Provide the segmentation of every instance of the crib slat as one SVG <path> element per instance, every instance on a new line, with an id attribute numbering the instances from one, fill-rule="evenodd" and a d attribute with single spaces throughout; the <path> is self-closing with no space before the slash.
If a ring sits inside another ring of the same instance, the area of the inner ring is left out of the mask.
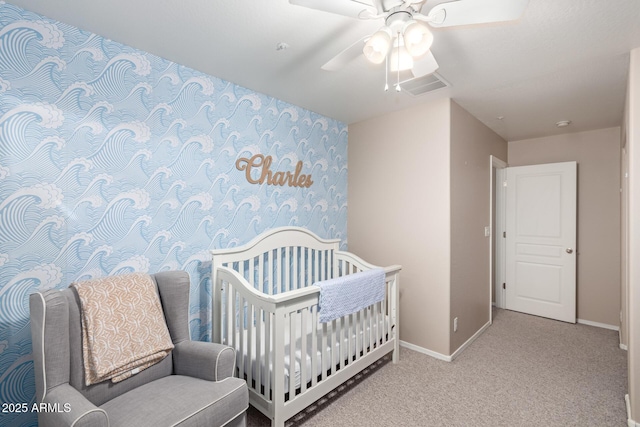
<path id="1" fill-rule="evenodd" d="M 348 348 L 346 349 L 348 352 L 346 356 L 347 360 L 347 365 L 351 363 L 352 356 L 357 345 L 353 342 L 357 340 L 357 332 L 353 321 L 354 317 L 354 314 L 349 314 L 347 322 L 347 330 L 346 334 L 348 342 Z"/>
<path id="2" fill-rule="evenodd" d="M 254 265 L 254 258 L 248 259 L 250 260 L 245 261 L 247 270 L 246 269 L 246 274 L 248 275 L 247 279 L 254 289 L 255 287 Z"/>
<path id="3" fill-rule="evenodd" d="M 364 335 L 362 328 L 362 324 L 361 319 L 365 309 L 364 309 L 355 314 L 355 320 L 354 330 L 355 338 L 355 361 L 359 360 L 360 356 L 360 351 L 362 347 L 362 342 Z"/>
<path id="4" fill-rule="evenodd" d="M 271 378 L 272 390 L 272 403 L 277 407 L 283 407 L 285 400 L 285 351 L 285 330 L 287 326 L 288 317 L 283 306 L 282 308 L 277 308 L 273 314 L 273 326 L 272 333 L 274 338 L 273 347 L 274 350 L 272 354 L 273 360 L 273 366 Z"/>
<path id="5" fill-rule="evenodd" d="M 384 311 L 384 306 L 382 301 L 377 303 L 376 304 L 376 311 L 378 315 L 378 320 L 377 324 L 378 328 L 378 334 L 377 338 L 376 345 L 379 346 L 384 343 L 385 332 Z"/>
<path id="6" fill-rule="evenodd" d="M 320 271 L 320 263 L 321 251 L 314 251 L 315 253 L 315 265 L 314 278 L 309 285 L 310 285 L 320 280 L 321 280 Z"/>
<path id="7" fill-rule="evenodd" d="M 323 280 L 326 280 L 330 278 L 330 274 L 331 268 L 330 264 L 329 251 L 324 251 L 324 262 L 323 267 L 324 265 L 323 272 Z"/>
<path id="8" fill-rule="evenodd" d="M 265 281 L 268 285 L 269 291 L 269 295 L 278 294 L 277 288 L 278 289 L 273 277 L 274 273 L 273 269 L 274 269 L 275 265 L 273 263 L 273 251 L 269 251 L 267 254 L 267 266 L 266 264 L 267 272 L 267 277 Z M 260 259 L 264 259 L 261 256 Z"/>
<path id="9" fill-rule="evenodd" d="M 264 368 L 268 374 L 265 377 L 264 395 L 265 395 L 267 399 L 270 399 L 269 391 L 273 382 L 272 378 L 274 369 L 271 366 L 271 353 L 272 349 L 271 342 L 272 337 L 271 334 L 271 320 L 272 312 L 265 311 L 265 347 Z"/>
<path id="10" fill-rule="evenodd" d="M 296 338 L 296 327 L 295 322 L 296 316 L 296 312 L 290 313 L 289 337 L 289 341 L 290 353 L 288 370 L 289 372 L 289 401 L 295 397 L 295 360 Z"/>
<path id="11" fill-rule="evenodd" d="M 311 378 L 311 386 L 313 387 L 317 383 L 318 371 L 318 366 L 317 335 L 318 328 L 317 309 L 317 305 L 311 307 L 310 311 L 311 315 L 311 321 L 312 333 L 311 337 L 312 341 L 311 358 L 311 371 L 312 369 Z"/>
<path id="12" fill-rule="evenodd" d="M 231 284 L 232 283 L 227 283 L 227 306 L 226 308 L 227 316 L 226 320 L 227 326 L 226 345 L 232 346 L 235 348 L 236 343 L 235 340 L 235 322 L 234 309 L 235 305 L 234 301 L 235 295 L 235 290 Z"/>
<path id="13" fill-rule="evenodd" d="M 391 338 L 392 329 L 390 308 L 389 299 L 388 299 L 391 294 L 391 286 L 390 282 L 386 282 L 386 295 L 384 301 L 385 306 L 385 310 L 384 312 L 386 316 L 382 318 L 387 318 L 387 337 L 386 341 L 390 340 Z"/>
<path id="14" fill-rule="evenodd" d="M 344 330 L 346 325 L 344 324 L 347 317 L 342 317 L 337 319 L 339 324 L 338 328 L 339 328 L 338 336 L 339 342 L 339 350 L 338 355 L 340 359 L 340 369 L 344 368 L 346 348 L 345 343 L 345 337 Z"/>
<path id="15" fill-rule="evenodd" d="M 304 287 L 311 285 L 313 281 L 312 276 L 312 269 L 313 263 L 312 265 L 313 250 L 307 248 L 306 268 L 307 270 L 307 278 L 305 282 Z"/>
<path id="16" fill-rule="evenodd" d="M 235 312 L 241 317 L 238 319 L 239 327 L 239 337 L 238 337 L 240 353 L 239 368 L 239 378 L 244 379 L 244 373 L 245 365 L 244 367 L 245 351 L 244 340 L 245 330 L 244 307 L 245 303 L 244 297 L 240 299 L 241 304 L 239 312 Z"/>
<path id="17" fill-rule="evenodd" d="M 371 350 L 373 351 L 375 347 L 377 347 L 378 343 L 379 329 L 378 306 L 377 302 L 376 304 L 372 305 L 372 312 L 373 322 L 372 326 L 373 330 L 373 339 L 371 345 Z"/>
<path id="18" fill-rule="evenodd" d="M 299 288 L 299 282 L 301 275 L 301 271 L 300 273 L 299 269 L 303 268 L 301 267 L 300 258 L 304 255 L 302 249 L 297 247 L 293 247 L 293 276 L 292 281 L 293 286 L 292 289 L 296 289 Z"/>
<path id="19" fill-rule="evenodd" d="M 348 364 L 352 363 L 355 359 L 355 356 L 358 352 L 358 346 L 359 336 L 358 325 L 357 320 L 359 312 L 355 312 L 357 313 L 352 314 L 350 320 L 350 332 L 349 336 L 352 347 L 348 356 Z"/>
<path id="20" fill-rule="evenodd" d="M 373 351 L 373 313 L 374 307 L 372 306 L 367 309 L 368 312 L 367 315 L 369 322 L 369 344 L 368 342 L 369 351 Z"/>
<path id="21" fill-rule="evenodd" d="M 306 308 L 301 311 L 301 323 L 300 327 L 301 333 L 301 344 L 300 351 L 301 349 L 300 366 L 300 381 L 301 393 L 305 393 L 307 386 L 307 323 L 308 309 Z"/>
<path id="22" fill-rule="evenodd" d="M 332 374 L 335 372 L 337 356 L 336 355 L 337 342 L 336 331 L 336 320 L 332 320 L 331 323 L 331 356 L 330 373 Z"/>
<path id="23" fill-rule="evenodd" d="M 368 307 L 363 310 L 362 319 L 362 355 L 364 356 L 368 354 L 368 346 L 371 341 L 370 334 L 371 331 L 370 324 L 369 308 Z"/>
<path id="24" fill-rule="evenodd" d="M 353 348 L 349 355 L 348 361 L 351 363 L 356 359 L 356 356 L 359 357 L 359 342 L 360 332 L 358 327 L 359 325 L 358 318 L 361 312 L 360 310 L 352 315 L 350 320 L 351 324 L 351 328 L 350 339 L 353 344 Z"/>
<path id="25" fill-rule="evenodd" d="M 262 323 L 263 325 L 262 316 L 263 310 L 258 306 L 255 307 L 256 315 L 256 346 L 255 369 L 255 382 L 256 384 L 255 389 L 257 393 L 261 393 L 262 371 L 261 367 L 263 359 L 262 344 Z"/>
<path id="26" fill-rule="evenodd" d="M 366 336 L 368 331 L 366 325 L 366 318 L 367 310 L 366 308 L 361 311 L 361 313 L 359 316 L 360 327 L 359 327 L 361 338 L 361 343 L 360 350 L 359 354 L 362 353 L 362 356 L 366 355 L 366 346 L 367 348 L 366 342 L 367 336 Z"/>
<path id="27" fill-rule="evenodd" d="M 376 341 L 376 346 L 380 346 L 382 338 L 384 334 L 384 321 L 382 309 L 382 304 L 380 303 L 376 303 L 376 312 L 378 317 L 377 320 L 377 333 L 378 333 Z"/>
<path id="28" fill-rule="evenodd" d="M 285 284 L 284 289 L 287 290 L 292 290 L 291 275 L 290 271 L 291 267 L 291 263 L 290 256 L 291 249 L 290 247 L 286 247 L 285 249 L 284 247 L 285 252 L 284 263 L 284 278 Z"/>
<path id="29" fill-rule="evenodd" d="M 345 315 L 345 316 L 341 318 L 341 326 L 342 324 L 341 333 L 341 367 L 348 365 L 349 352 L 350 348 L 350 330 L 349 315 Z"/>
<path id="30" fill-rule="evenodd" d="M 230 321 L 229 313 L 230 295 L 230 287 L 229 283 L 220 281 L 219 285 L 223 288 L 224 292 L 222 294 L 224 295 L 223 300 L 221 303 L 222 316 L 220 317 L 221 325 L 213 325 L 213 327 L 220 327 L 221 331 L 221 343 L 226 345 L 230 345 L 229 337 Z"/>
<path id="31" fill-rule="evenodd" d="M 247 312 L 245 316 L 245 325 L 247 332 L 247 362 L 246 360 L 247 368 L 246 367 L 247 383 L 250 389 L 252 386 L 252 375 L 253 371 L 252 366 L 254 361 L 253 352 L 253 334 L 254 330 L 253 323 L 253 305 L 246 300 Z"/>
<path id="32" fill-rule="evenodd" d="M 231 295 L 231 304 L 230 308 L 231 312 L 230 314 L 231 324 L 231 335 L 229 338 L 231 341 L 231 346 L 237 350 L 238 346 L 236 334 L 237 325 L 236 324 L 237 302 L 236 304 L 237 296 L 237 291 L 232 287 L 229 288 Z"/>
<path id="33" fill-rule="evenodd" d="M 274 276 L 273 281 L 273 285 L 276 290 L 275 293 L 278 294 L 283 292 L 287 289 L 282 289 L 282 277 L 280 276 L 282 273 L 282 264 L 280 264 L 282 261 L 282 248 L 277 248 L 275 256 L 273 260 L 273 274 Z"/>
<path id="34" fill-rule="evenodd" d="M 321 348 L 321 363 L 320 367 L 321 371 L 321 379 L 324 380 L 327 374 L 327 366 L 331 367 L 331 363 L 327 363 L 329 355 L 327 351 L 327 338 L 329 333 L 327 323 L 322 323 L 322 327 Z"/>
<path id="35" fill-rule="evenodd" d="M 261 292 L 265 292 L 264 287 L 264 262 L 262 261 L 262 257 L 257 257 L 258 259 L 258 283 L 253 285 L 254 288 Z M 255 274 L 251 273 L 252 277 Z M 253 264 L 253 260 L 251 263 Z"/>

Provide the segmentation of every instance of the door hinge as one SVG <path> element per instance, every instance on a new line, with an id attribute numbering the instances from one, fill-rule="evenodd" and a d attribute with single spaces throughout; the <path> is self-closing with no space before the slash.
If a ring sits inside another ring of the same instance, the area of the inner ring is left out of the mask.
<path id="1" fill-rule="evenodd" d="M 503 231 L 502 235 L 503 233 L 503 238 L 506 238 L 506 231 Z"/>
<path id="2" fill-rule="evenodd" d="M 503 187 L 507 187 L 507 181 L 503 181 Z"/>
<path id="3" fill-rule="evenodd" d="M 506 289 L 506 283 L 503 283 L 502 286 L 503 289 Z"/>

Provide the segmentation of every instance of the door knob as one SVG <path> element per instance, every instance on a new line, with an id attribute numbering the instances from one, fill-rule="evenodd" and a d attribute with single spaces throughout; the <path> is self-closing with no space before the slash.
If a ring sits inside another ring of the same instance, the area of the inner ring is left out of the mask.
<path id="1" fill-rule="evenodd" d="M 573 249 L 571 248 L 567 248 L 566 251 L 566 253 L 571 254 L 573 253 Z"/>

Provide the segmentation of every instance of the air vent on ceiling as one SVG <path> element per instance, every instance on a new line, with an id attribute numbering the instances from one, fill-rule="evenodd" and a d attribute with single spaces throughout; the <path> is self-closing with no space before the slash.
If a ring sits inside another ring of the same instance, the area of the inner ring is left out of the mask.
<path id="1" fill-rule="evenodd" d="M 402 90 L 407 92 L 412 95 L 417 96 L 449 86 L 449 84 L 436 73 L 417 78 L 413 78 L 406 80 L 401 83 Z"/>

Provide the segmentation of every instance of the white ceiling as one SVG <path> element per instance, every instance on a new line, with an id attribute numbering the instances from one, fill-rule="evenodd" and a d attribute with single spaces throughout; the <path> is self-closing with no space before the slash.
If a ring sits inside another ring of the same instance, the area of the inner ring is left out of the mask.
<path id="1" fill-rule="evenodd" d="M 448 95 L 505 139 L 514 140 L 621 125 L 628 70 L 628 51 L 640 45 L 640 0 L 531 0 L 521 19 L 507 23 L 434 29 L 435 39 L 432 50 L 440 65 L 438 72 L 452 87 L 416 97 L 405 92 L 383 91 L 384 67 L 370 65 L 362 56 L 338 72 L 322 71 L 320 67 L 340 51 L 381 26 L 383 21 L 364 21 L 291 5 L 285 0 L 113 0 L 100 2 L 81 0 L 7 0 L 13 4 L 75 26 L 350 124 Z M 557 129 L 554 124 L 560 120 L 572 120 L 570 127 Z M 275 50 L 279 42 L 285 42 L 291 47 L 282 51 Z M 435 5 L 443 0 L 429 0 L 427 5 Z"/>

